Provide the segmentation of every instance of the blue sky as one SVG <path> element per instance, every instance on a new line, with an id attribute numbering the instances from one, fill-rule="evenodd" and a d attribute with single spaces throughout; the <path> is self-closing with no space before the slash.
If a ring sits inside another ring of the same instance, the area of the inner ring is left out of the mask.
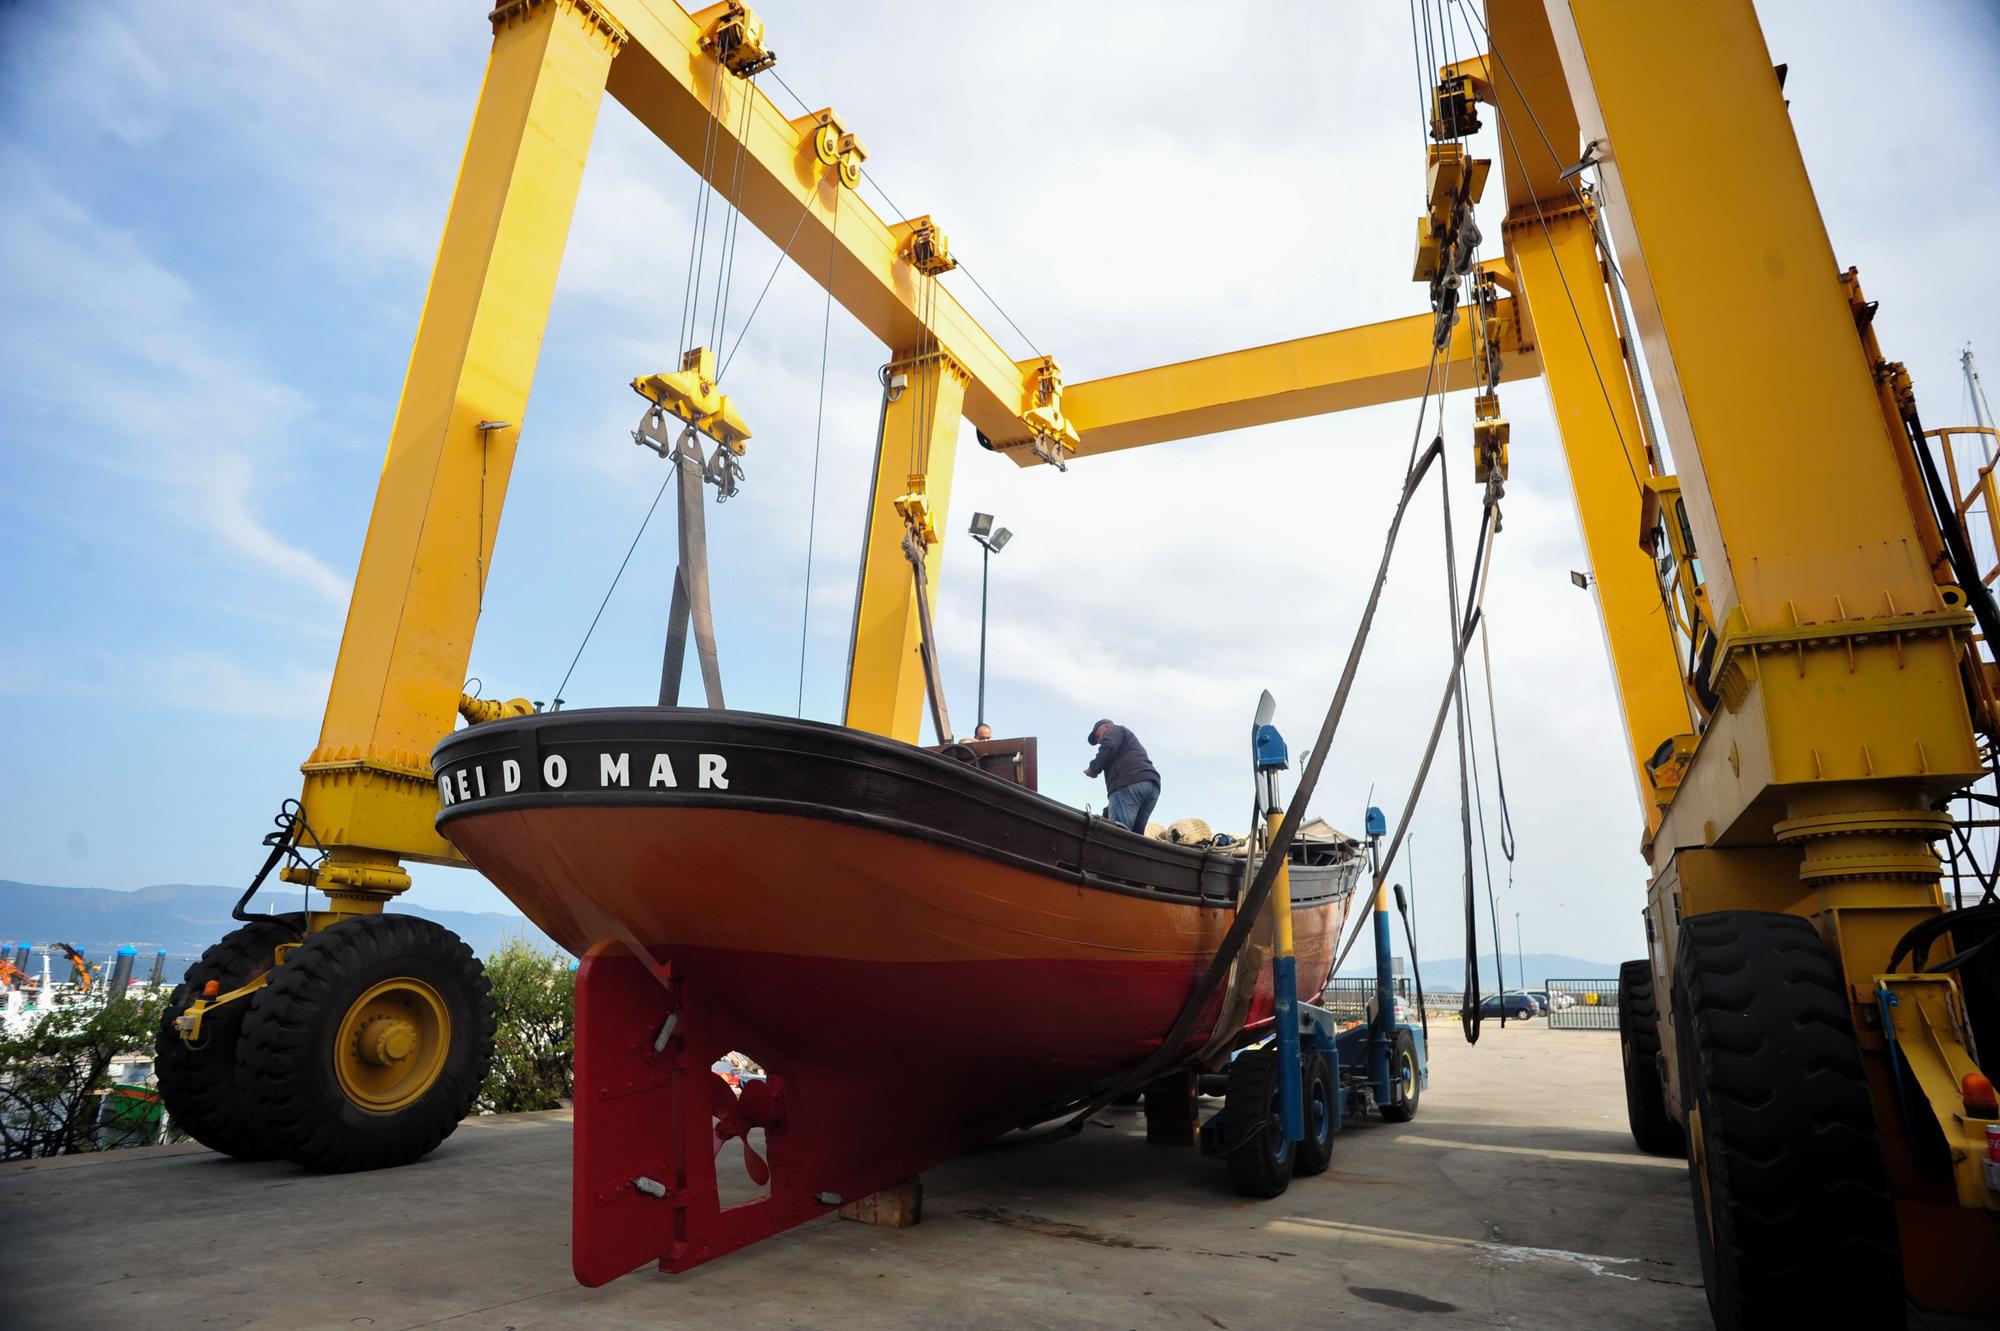
<path id="1" fill-rule="evenodd" d="M 383 449 L 488 47 L 481 6 L 273 4 L 250 17 L 138 4 L 0 8 L 0 854 L 0 877 L 87 886 L 243 881 L 314 737 Z M 798 3 L 761 4 L 785 79 L 814 105 L 833 104 L 868 144 L 873 177 L 911 213 L 933 212 L 985 286 L 1074 380 L 1413 312 L 1406 243 L 1422 187 L 1406 30 L 1392 17 L 1281 3 L 1273 21 L 1295 39 L 1226 77 L 1213 57 L 1211 6 L 1147 6 L 1118 21 L 1119 60 L 1068 81 L 1019 32 L 1057 30 L 1067 7 L 944 10 L 907 32 L 892 7 Z M 1240 826 L 1249 794 L 1241 737 L 1259 688 L 1271 687 L 1297 744 L 1317 725 L 1371 569 L 1414 414 L 1401 404 L 1025 473 L 963 440 L 939 616 L 946 675 L 958 713 L 972 709 L 979 569 L 964 521 L 984 508 L 1019 535 L 995 564 L 989 710 L 1002 732 L 1041 735 L 1045 790 L 1101 806 L 1081 735 L 1100 713 L 1134 724 L 1167 774 L 1160 813 Z M 607 99 L 553 309 L 471 668 L 491 693 L 550 697 L 662 474 L 626 437 L 638 414 L 627 380 L 672 361 L 695 177 Z M 1909 361 L 1931 423 L 1960 416 L 1957 351 L 1968 339 L 2000 367 L 2000 338 L 1982 262 L 2000 208 L 2000 149 L 1966 125 L 1965 96 L 1991 84 L 2000 42 L 1991 6 L 1792 5 L 1761 10 L 1837 254 L 1861 268 L 1888 354 Z M 1614 960 L 1641 951 L 1636 807 L 1592 601 L 1566 581 L 1583 560 L 1542 388 L 1505 389 L 1515 469 L 1490 603 L 1499 717 L 1521 855 L 1505 914 L 1521 913 L 1527 947 Z M 710 513 L 721 650 L 732 705 L 790 713 L 797 695 L 823 306 L 809 277 L 785 267 L 751 330 L 730 387 L 756 430 L 744 497 Z M 1434 513 L 1402 561 L 1317 811 L 1352 828 L 1368 791 L 1394 811 L 1410 781 L 1446 657 Z M 882 348 L 834 311 L 803 696 L 806 715 L 837 720 Z M 572 706 L 646 701 L 654 692 L 674 533 L 656 521 L 566 692 Z M 1419 817 L 1416 869 L 1432 955 L 1453 953 L 1455 779 L 1443 768 Z M 438 907 L 506 908 L 474 874 L 422 870 L 417 891 Z M 748 235 L 736 271 L 739 312 L 772 269 L 776 247 Z M 1029 349 L 960 277 L 946 280 L 1017 355 Z M 1470 406 L 1455 394 L 1448 416 L 1462 445 Z"/>

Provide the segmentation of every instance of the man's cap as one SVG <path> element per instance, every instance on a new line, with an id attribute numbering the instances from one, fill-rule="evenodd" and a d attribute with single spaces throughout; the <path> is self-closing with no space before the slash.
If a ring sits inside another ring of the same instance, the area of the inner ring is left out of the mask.
<path id="1" fill-rule="evenodd" d="M 1100 718 L 1090 729 L 1086 742 L 1094 744 L 1099 730 L 1114 723 L 1108 718 Z"/>

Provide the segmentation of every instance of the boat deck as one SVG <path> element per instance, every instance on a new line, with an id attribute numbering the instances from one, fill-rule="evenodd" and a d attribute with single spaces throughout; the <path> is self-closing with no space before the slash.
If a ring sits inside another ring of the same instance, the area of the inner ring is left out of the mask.
<path id="1" fill-rule="evenodd" d="M 1637 1153 L 1625 1131 L 1615 1035 L 1509 1024 L 1468 1050 L 1452 1025 L 1434 1025 L 1433 1084 L 1412 1124 L 1361 1123 L 1338 1138 L 1333 1170 L 1268 1203 L 1233 1197 L 1217 1162 L 1144 1142 L 1137 1110 L 1107 1110 L 1089 1142 L 971 1155 L 927 1174 L 924 1222 L 902 1231 L 827 1219 L 677 1278 L 642 1272 L 595 1292 L 574 1286 L 568 1268 L 570 1122 L 565 1112 L 471 1120 L 428 1161 L 396 1172 L 311 1177 L 283 1164 L 225 1164 L 198 1147 L 168 1147 L 0 1168 L 0 1281 L 16 1325 L 303 1327 L 895 1327 L 1289 1327 L 1347 1317 L 1356 1325 L 1463 1327 L 1505 1325 L 1707 1327 L 1683 1167 Z"/>

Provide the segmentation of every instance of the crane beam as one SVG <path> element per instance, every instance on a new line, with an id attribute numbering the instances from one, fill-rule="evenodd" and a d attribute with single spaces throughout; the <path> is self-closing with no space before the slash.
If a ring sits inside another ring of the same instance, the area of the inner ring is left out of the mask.
<path id="1" fill-rule="evenodd" d="M 1078 457 L 1419 397 L 1423 394 L 1431 365 L 1433 317 L 1428 313 L 1072 384 L 1063 395 L 1065 413 L 1079 432 Z M 1516 300 L 1501 298 L 1503 381 L 1540 375 L 1541 360 Z M 1440 371 L 1469 384 L 1472 351 L 1469 325 L 1462 320 L 1453 335 L 1449 358 L 1439 358 Z M 1024 466 L 1041 461 L 1024 449 L 1010 454 Z"/>
<path id="2" fill-rule="evenodd" d="M 812 141 L 828 111 L 789 117 L 752 81 L 724 74 L 703 44 L 705 36 L 729 6 L 724 2 L 690 15 L 672 0 L 592 0 L 628 37 L 609 73 L 608 92 L 698 174 L 706 170 L 714 187 L 772 242 L 783 247 L 791 235 L 790 259 L 817 282 L 829 286 L 835 300 L 890 349 L 916 347 L 929 337 L 967 373 L 963 416 L 997 445 L 1025 444 L 1033 433 L 1024 420 L 1042 358 L 1017 363 L 946 289 L 923 280 L 906 256 L 910 219 L 884 220 L 854 188 L 835 189 Z M 742 173 L 739 194 L 735 179 L 740 144 Z"/>

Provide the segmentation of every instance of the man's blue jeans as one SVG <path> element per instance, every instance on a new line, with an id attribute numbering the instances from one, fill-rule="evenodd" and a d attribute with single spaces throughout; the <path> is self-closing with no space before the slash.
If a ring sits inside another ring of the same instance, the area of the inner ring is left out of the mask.
<path id="1" fill-rule="evenodd" d="M 1149 817 L 1159 798 L 1161 788 L 1157 782 L 1139 782 L 1109 793 L 1108 819 L 1144 835 Z"/>

